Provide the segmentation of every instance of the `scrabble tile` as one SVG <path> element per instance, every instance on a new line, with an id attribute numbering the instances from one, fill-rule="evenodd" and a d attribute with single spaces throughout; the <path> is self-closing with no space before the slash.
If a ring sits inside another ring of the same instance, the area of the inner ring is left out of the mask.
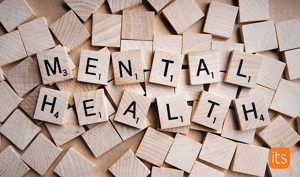
<path id="1" fill-rule="evenodd" d="M 147 0 L 147 1 L 154 9 L 158 14 L 162 9 L 163 9 L 170 4 L 172 0 Z"/>
<path id="2" fill-rule="evenodd" d="M 281 80 L 278 87 L 274 97 L 271 104 L 270 109 L 280 113 L 286 115 L 290 117 L 297 117 L 298 113 L 299 113 L 300 103 L 300 87 L 299 85 L 283 79 L 281 79 Z"/>
<path id="3" fill-rule="evenodd" d="M 46 126 L 54 142 L 57 146 L 60 146 L 68 142 L 84 133 L 85 133 L 85 128 L 84 130 L 83 126 L 80 126 L 77 119 L 77 116 L 73 108 L 69 108 L 66 112 L 66 115 L 64 119 L 64 125 L 57 125 L 49 123 L 45 123 Z"/>
<path id="4" fill-rule="evenodd" d="M 42 83 L 42 81 L 40 75 L 39 68 L 36 62 L 30 57 L 28 57 L 17 65 L 5 73 L 6 78 L 19 96 L 22 97 L 33 89 L 38 85 Z"/>
<path id="5" fill-rule="evenodd" d="M 177 0 L 164 9 L 162 11 L 163 14 L 170 23 L 175 30 L 177 34 L 182 34 L 185 30 L 203 17 L 204 15 L 203 13 L 197 4 L 194 0 Z M 178 14 L 175 17 L 174 14 Z"/>
<path id="6" fill-rule="evenodd" d="M 177 87 L 179 82 L 180 72 L 182 65 L 183 59 L 183 55 L 168 52 L 164 52 L 159 50 L 156 50 L 154 55 L 151 73 L 149 82 L 173 87 Z"/>
<path id="7" fill-rule="evenodd" d="M 6 79 L 4 75 L 4 73 L 1 67 L 0 70 L 0 82 Z"/>
<path id="8" fill-rule="evenodd" d="M 28 56 L 30 56 L 37 53 L 38 51 L 42 51 L 51 48 L 55 46 L 55 43 L 50 32 L 48 28 L 48 23 L 46 18 L 44 17 L 40 17 L 42 18 L 39 18 L 19 26 L 18 28 Z"/>
<path id="9" fill-rule="evenodd" d="M 295 152 L 295 153 L 290 154 L 290 166 L 288 168 L 284 169 L 272 169 L 268 164 L 268 170 L 271 177 L 275 177 L 290 176 L 295 176 L 295 177 L 300 175 L 299 163 L 300 163 L 299 153 Z"/>
<path id="10" fill-rule="evenodd" d="M 251 145 L 244 144 L 238 143 L 236 151 L 235 156 L 233 160 L 233 165 L 231 166 L 231 170 L 235 172 L 252 175 L 260 176 L 264 176 L 268 160 L 269 150 L 270 149 L 262 147 Z"/>
<path id="11" fill-rule="evenodd" d="M 222 168 L 224 169 L 228 169 L 230 165 L 236 149 L 237 145 L 237 143 L 235 142 L 211 133 L 207 133 L 206 137 L 205 137 L 201 152 L 200 153 L 199 157 L 200 159 L 205 161 Z"/>
<path id="12" fill-rule="evenodd" d="M 0 7 L 0 21 L 6 30 L 7 31 L 9 32 L 14 30 L 17 26 L 27 21 L 29 21 L 35 17 L 35 13 L 33 11 L 27 3 L 26 0 L 5 0 L 1 2 Z"/>
<path id="13" fill-rule="evenodd" d="M 20 60 L 28 56 L 26 52 L 18 30 L 15 31 L 0 36 L 0 54 L 1 52 L 0 59 L 0 66 L 4 66 L 9 64 Z M 7 1 L 9 0 L 5 0 L 5 2 Z"/>
<path id="14" fill-rule="evenodd" d="M 220 71 L 226 71 L 227 69 L 228 63 L 230 59 L 231 54 L 233 50 L 238 50 L 236 51 L 244 52 L 244 44 L 240 43 L 234 43 L 224 42 L 216 41 L 212 41 L 211 44 L 211 49 L 214 50 L 218 50 L 219 52 L 219 63 Z"/>
<path id="15" fill-rule="evenodd" d="M 92 1 L 86 0 L 64 0 L 65 3 L 80 17 L 82 21 L 86 22 L 91 15 L 101 8 L 102 5 L 104 4 L 105 0 L 90 0 Z"/>
<path id="16" fill-rule="evenodd" d="M 22 160 L 33 169 L 40 175 L 44 175 L 49 168 L 52 164 L 57 158 L 63 150 L 60 148 L 55 146 L 47 137 L 42 134 L 39 134 L 26 150 L 22 156 L 21 157 Z"/>
<path id="17" fill-rule="evenodd" d="M 195 163 L 193 167 L 189 177 L 204 177 L 209 176 L 220 177 L 224 177 L 224 173 L 221 172 L 204 164 L 197 161 L 195 161 Z"/>
<path id="18" fill-rule="evenodd" d="M 234 105 L 240 128 L 243 131 L 256 128 L 265 126 L 269 124 L 270 124 L 270 119 L 267 106 L 263 95 L 261 94 L 257 94 L 259 95 L 254 95 L 246 97 L 233 100 Z"/>
<path id="19" fill-rule="evenodd" d="M 289 20 L 275 23 L 276 28 L 276 32 L 278 41 L 279 49 L 280 52 L 292 49 L 298 48 L 300 47 L 299 34 L 300 18 L 296 18 L 296 19 Z"/>
<path id="20" fill-rule="evenodd" d="M 92 34 L 92 45 L 95 46 L 120 47 L 121 25 L 122 16 L 121 15 L 101 14 L 95 14 L 93 15 Z"/>
<path id="21" fill-rule="evenodd" d="M 215 83 L 220 81 L 220 74 L 218 50 L 208 50 L 206 51 L 198 52 L 194 52 L 188 53 L 189 75 L 190 73 L 190 83 L 191 85 L 204 84 L 211 83 Z"/>
<path id="22" fill-rule="evenodd" d="M 231 102 L 231 100 L 215 95 L 205 91 L 202 91 L 201 95 L 200 95 L 197 107 L 196 107 L 192 117 L 192 121 L 196 123 L 200 124 L 212 129 L 217 130 L 221 129 L 228 110 Z"/>
<path id="23" fill-rule="evenodd" d="M 262 60 L 263 62 L 263 58 L 262 56 L 250 54 L 245 52 L 241 52 L 234 50 L 231 55 L 231 56 L 225 78 L 225 82 L 226 82 L 237 85 L 250 88 L 255 88 L 256 83 L 258 78 L 261 66 Z"/>
<path id="24" fill-rule="evenodd" d="M 145 40 L 149 41 L 153 40 L 153 29 L 154 19 L 155 13 L 150 11 L 131 11 L 125 10 L 123 11 L 122 22 L 122 26 L 121 39 L 143 40 Z"/>
<path id="25" fill-rule="evenodd" d="M 238 10 L 238 7 L 214 1 L 211 1 L 208 11 L 204 27 L 203 32 L 208 33 L 210 33 L 214 36 L 229 39 L 231 38 L 232 33 L 236 18 Z"/>
<path id="26" fill-rule="evenodd" d="M 0 91 L 1 89 L 0 96 L 0 108 L 1 106 L 0 113 L 0 122 L 4 122 L 9 115 L 16 109 L 23 100 L 23 99 L 18 96 L 8 84 L 4 81 L 3 81 L 1 82 L 0 83 Z"/>
<path id="27" fill-rule="evenodd" d="M 202 144 L 191 139 L 180 134 L 176 134 L 175 139 L 167 156 L 165 162 L 171 165 L 188 173 L 190 173 L 202 146 Z"/>
<path id="28" fill-rule="evenodd" d="M 34 116 L 33 118 L 39 120 L 56 124 L 62 125 L 63 123 L 63 119 L 65 116 L 66 111 L 68 108 L 69 93 L 64 92 L 51 89 L 42 87 L 40 91 L 35 111 Z"/>
<path id="29" fill-rule="evenodd" d="M 186 98 L 184 94 L 179 94 L 181 95 L 170 95 L 157 97 L 157 104 L 159 116 L 160 124 L 162 129 L 177 127 L 185 126 L 186 125 L 190 125 L 190 119 L 187 107 L 187 103 Z"/>
<path id="30" fill-rule="evenodd" d="M 68 57 L 68 55 L 63 46 L 58 46 L 57 47 L 37 53 L 37 56 L 40 70 L 43 82 L 43 84 L 54 84 L 52 83 L 68 80 L 73 78 L 73 76 L 71 68 L 69 64 Z"/>
<path id="31" fill-rule="evenodd" d="M 56 21 L 50 25 L 50 28 L 59 41 L 63 46 L 67 47 L 68 52 L 70 52 L 85 42 L 90 36 L 89 32 L 86 29 L 77 17 L 72 10 L 70 10 Z"/>
<path id="32" fill-rule="evenodd" d="M 91 129 L 83 134 L 82 137 L 92 152 L 95 157 L 97 158 L 111 149 L 122 142 L 121 138 L 115 130 L 111 123 L 108 121 L 106 122 L 101 122 Z"/>
<path id="33" fill-rule="evenodd" d="M 0 153 L 0 160 L 1 158 L 0 165 L 0 170 L 1 176 L 10 176 L 14 177 L 21 176 L 25 175 L 30 169 L 20 158 L 21 155 L 18 152 L 12 145 L 10 145 Z"/>
<path id="34" fill-rule="evenodd" d="M 15 145 L 19 148 L 19 149 L 24 150 L 28 145 L 35 137 L 41 130 L 41 128 L 33 123 L 27 116 L 18 109 L 17 108 L 3 125 L 0 130 L 1 134 L 5 136 L 7 138 Z"/>
<path id="35" fill-rule="evenodd" d="M 118 13 L 123 10 L 128 9 L 129 9 L 133 8 L 142 4 L 142 0 L 132 0 L 128 1 L 120 0 L 107 0 L 111 11 L 113 14 Z"/>
<path id="36" fill-rule="evenodd" d="M 292 80 L 299 79 L 300 77 L 300 73 L 297 68 L 300 64 L 299 60 L 298 62 L 298 57 L 300 53 L 300 49 L 294 49 L 296 50 L 285 51 L 282 56 L 284 61 L 286 64 L 286 66 L 285 75 L 288 80 Z"/>
<path id="37" fill-rule="evenodd" d="M 245 45 L 245 51 L 249 53 L 259 52 L 264 51 L 276 49 L 278 48 L 277 38 L 276 37 L 275 26 L 273 21 L 265 21 L 267 22 L 262 22 L 244 25 L 240 28 L 241 36 L 242 40 Z"/>
<path id="38" fill-rule="evenodd" d="M 235 111 L 231 109 L 228 110 L 228 111 L 224 122 L 222 131 L 221 136 L 229 139 L 245 143 L 252 143 L 255 135 L 256 129 L 252 129 L 246 130 L 244 131 L 240 130 L 237 119 Z"/>
<path id="39" fill-rule="evenodd" d="M 77 177 L 81 176 L 84 177 L 88 177 L 89 175 L 95 167 L 96 165 L 85 157 L 80 153 L 72 147 L 71 147 L 59 163 L 54 170 L 55 173 L 62 177 L 66 177 L 70 176 Z"/>
<path id="40" fill-rule="evenodd" d="M 42 85 L 40 85 L 36 87 L 30 94 L 25 97 L 23 102 L 20 105 L 20 106 L 25 113 L 31 118 L 35 117 L 34 116 L 34 111 L 35 113 L 36 106 L 38 99 L 39 94 L 41 87 L 45 87 Z"/>
<path id="41" fill-rule="evenodd" d="M 239 7 L 239 14 L 238 19 L 239 23 L 251 22 L 260 21 L 269 20 L 269 9 L 268 0 L 240 0 L 238 1 Z"/>
<path id="42" fill-rule="evenodd" d="M 140 49 L 138 50 L 132 50 L 120 52 L 114 52 L 112 55 L 112 60 L 114 72 L 114 76 L 115 82 L 116 85 L 131 84 L 135 83 L 144 82 L 143 71 L 143 64 L 141 55 L 141 51 Z"/>
<path id="43" fill-rule="evenodd" d="M 153 166 L 152 169 L 151 173 L 151 177 L 159 177 L 157 176 L 166 177 L 183 177 L 184 173 L 184 171 L 179 170 L 170 168 L 158 167 Z"/>
<path id="44" fill-rule="evenodd" d="M 150 170 L 136 157 L 130 149 L 124 154 L 124 155 L 109 168 L 109 170 L 114 176 L 121 177 L 131 176 L 132 177 L 145 177 L 149 175 L 150 174 Z"/>
<path id="45" fill-rule="evenodd" d="M 155 34 L 153 38 L 153 51 L 159 50 L 161 51 L 168 52 L 172 53 L 181 54 L 182 50 L 182 39 L 183 39 L 182 35 L 167 35 Z"/>

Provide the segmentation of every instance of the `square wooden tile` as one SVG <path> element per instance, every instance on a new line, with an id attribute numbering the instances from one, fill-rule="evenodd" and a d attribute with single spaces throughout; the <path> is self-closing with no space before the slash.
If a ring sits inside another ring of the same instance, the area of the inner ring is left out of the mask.
<path id="1" fill-rule="evenodd" d="M 299 164 L 300 162 L 299 154 L 297 152 L 293 152 L 295 153 L 290 154 L 290 166 L 288 168 L 284 169 L 272 169 L 268 164 L 268 170 L 271 177 L 275 177 L 288 176 L 299 176 L 300 174 Z"/>
<path id="2" fill-rule="evenodd" d="M 107 0 L 109 6 L 112 13 L 114 14 L 118 13 L 123 10 L 128 9 L 126 10 L 133 8 L 142 4 L 142 0 L 132 0 L 128 1 L 120 0 Z"/>
<path id="3" fill-rule="evenodd" d="M 238 1 L 239 7 L 239 14 L 238 19 L 239 23 L 251 22 L 260 21 L 269 20 L 269 9 L 268 0 L 240 0 Z"/>
<path id="4" fill-rule="evenodd" d="M 172 0 L 147 0 L 147 1 L 154 9 L 158 14 L 162 9 L 163 9 L 170 4 Z"/>
<path id="5" fill-rule="evenodd" d="M 197 161 L 195 161 L 195 163 L 189 177 L 202 177 L 209 176 L 220 177 L 224 177 L 224 173 L 221 172 L 215 169 L 204 164 Z"/>
<path id="6" fill-rule="evenodd" d="M 291 50 L 283 52 L 283 60 L 284 60 L 286 64 L 285 75 L 288 80 L 292 80 L 299 79 L 300 77 L 300 73 L 298 69 L 297 69 L 300 64 L 299 60 L 298 62 L 298 57 L 300 54 L 300 49 L 294 49 L 296 50 Z"/>
<path id="7" fill-rule="evenodd" d="M 159 177 L 157 176 L 166 177 L 183 177 L 184 173 L 184 171 L 170 168 L 161 167 L 157 167 L 153 166 L 152 169 L 151 173 L 151 177 Z"/>
<path id="8" fill-rule="evenodd" d="M 180 54 L 182 53 L 182 39 L 183 39 L 182 35 L 168 35 L 154 34 L 153 41 L 153 52 L 157 51 L 155 50 L 159 50 L 161 51 L 173 53 Z"/>
<path id="9" fill-rule="evenodd" d="M 40 90 L 41 87 L 45 87 L 42 85 L 37 86 L 30 94 L 29 94 L 25 97 L 23 102 L 19 105 L 26 114 L 31 118 L 35 117 L 34 116 L 34 114 L 36 106 L 37 103 Z"/>

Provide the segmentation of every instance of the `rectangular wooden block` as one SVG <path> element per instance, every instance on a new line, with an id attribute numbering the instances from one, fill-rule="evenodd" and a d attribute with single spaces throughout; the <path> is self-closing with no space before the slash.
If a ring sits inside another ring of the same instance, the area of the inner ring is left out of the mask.
<path id="1" fill-rule="evenodd" d="M 167 35 L 155 34 L 153 40 L 153 52 L 157 51 L 155 50 L 159 50 L 161 51 L 173 53 L 180 54 L 182 53 L 182 39 L 183 39 L 182 35 Z"/>
<path id="2" fill-rule="evenodd" d="M 165 177 L 183 177 L 184 173 L 184 171 L 179 170 L 170 168 L 158 167 L 153 166 L 152 169 L 151 173 L 151 177 L 156 177 L 160 176 Z"/>
<path id="3" fill-rule="evenodd" d="M 297 69 L 300 64 L 298 58 L 300 54 L 300 49 L 294 49 L 296 50 L 285 51 L 282 56 L 284 61 L 286 62 L 286 66 L 285 75 L 288 80 L 292 80 L 299 79 L 300 77 L 300 73 L 298 69 Z"/>
<path id="4" fill-rule="evenodd" d="M 168 5 L 170 4 L 172 0 L 147 0 L 147 1 L 154 9 L 157 13 L 158 13 Z"/>
<path id="5" fill-rule="evenodd" d="M 195 161 L 193 168 L 189 176 L 190 177 L 204 177 L 209 176 L 220 177 L 224 177 L 224 173 L 221 172 L 215 169 L 204 164 L 197 161 Z"/>
<path id="6" fill-rule="evenodd" d="M 31 118 L 35 117 L 34 116 L 34 114 L 36 106 L 38 99 L 39 94 L 41 87 L 45 87 L 42 85 L 40 85 L 36 87 L 30 94 L 25 97 L 23 102 L 20 105 L 20 109 L 21 107 L 23 111 Z"/>
<path id="7" fill-rule="evenodd" d="M 262 21 L 269 20 L 269 9 L 268 0 L 240 0 L 238 1 L 239 7 L 239 14 L 238 19 L 239 23 L 252 22 L 258 21 Z"/>
<path id="8" fill-rule="evenodd" d="M 126 10 L 133 8 L 142 4 L 142 0 L 132 0 L 128 1 L 120 0 L 107 0 L 108 2 L 108 4 L 112 13 L 114 14 L 118 13 L 123 10 L 128 9 Z"/>
<path id="9" fill-rule="evenodd" d="M 300 163 L 299 153 L 297 152 L 293 152 L 295 153 L 290 154 L 290 166 L 288 168 L 284 169 L 272 169 L 268 164 L 268 170 L 271 177 L 275 177 L 288 176 L 295 176 L 295 177 L 300 175 L 299 163 Z"/>

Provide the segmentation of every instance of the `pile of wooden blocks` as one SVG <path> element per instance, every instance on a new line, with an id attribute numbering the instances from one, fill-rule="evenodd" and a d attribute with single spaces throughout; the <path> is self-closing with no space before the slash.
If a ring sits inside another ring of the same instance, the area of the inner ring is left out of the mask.
<path id="1" fill-rule="evenodd" d="M 275 147 L 293 147 L 300 139 L 300 121 L 298 117 L 298 134 L 294 129 L 294 121 L 300 109 L 300 18 L 276 23 L 269 20 L 268 0 L 239 0 L 239 7 L 218 2 L 213 0 L 208 5 L 208 11 L 205 15 L 194 0 L 146 0 L 155 11 L 139 11 L 131 9 L 142 4 L 142 0 L 107 0 L 112 15 L 96 13 L 106 0 L 64 0 L 71 9 L 49 26 L 46 17 L 37 17 L 25 0 L 4 0 L 0 5 L 0 21 L 7 33 L 0 37 L 0 68 L 12 67 L 0 72 L 0 133 L 13 144 L 5 148 L 0 154 L 0 176 L 23 176 L 31 169 L 43 176 L 57 158 L 61 158 L 54 171 L 57 175 L 75 177 L 89 176 L 97 165 L 73 147 L 62 154 L 63 150 L 61 146 L 74 139 L 81 136 L 96 159 L 143 130 L 145 133 L 136 152 L 129 149 L 109 169 L 110 173 L 117 177 L 145 177 L 150 175 L 154 177 L 196 177 L 205 176 L 222 177 L 224 170 L 230 169 L 232 173 L 225 176 L 244 175 L 264 176 L 268 173 L 271 177 L 288 176 L 300 176 L 299 166 L 300 162 L 299 152 L 291 153 L 291 166 L 286 169 L 273 169 L 268 166 L 269 149 Z M 177 35 L 152 34 L 156 15 L 161 13 Z M 240 33 L 243 43 L 217 42 L 214 38 L 231 39 L 237 16 L 239 23 L 244 23 L 240 29 Z M 91 44 L 98 51 L 81 49 L 79 64 L 74 63 L 69 54 L 91 37 Z M 202 18 L 206 18 L 202 34 L 184 33 L 191 26 Z M 280 61 L 257 53 L 277 49 L 284 60 Z M 189 130 L 207 132 L 202 142 L 189 138 Z M 149 109 L 154 106 L 157 123 L 155 127 L 148 120 Z M 252 145 L 255 134 L 265 143 L 264 147 Z M 92 17 L 92 30 L 91 35 L 84 25 Z M 41 130 L 50 132 L 52 140 L 45 136 Z M 111 54 L 107 47 L 121 49 Z M 150 171 L 143 161 L 154 165 Z M 270 110 L 277 113 L 271 116 Z M 100 51 L 95 47 L 104 47 Z M 47 130 L 40 128 L 44 124 Z M 289 122 L 284 117 L 293 120 Z"/>

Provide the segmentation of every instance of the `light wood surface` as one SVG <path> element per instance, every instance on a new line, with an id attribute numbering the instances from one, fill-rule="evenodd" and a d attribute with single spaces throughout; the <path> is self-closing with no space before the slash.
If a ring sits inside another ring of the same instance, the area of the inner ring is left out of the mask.
<path id="1" fill-rule="evenodd" d="M 107 0 L 110 9 L 113 14 L 118 13 L 123 10 L 127 9 L 128 10 L 141 4 L 142 4 L 142 0 L 126 0 L 128 1 L 120 0 Z"/>
<path id="2" fill-rule="evenodd" d="M 298 153 L 293 153 L 291 154 L 290 155 L 290 166 L 286 169 L 272 169 L 268 164 L 268 171 L 270 172 L 270 176 L 273 177 L 290 176 L 299 176 L 300 174 L 299 164 L 300 162 L 300 158 Z"/>
<path id="3" fill-rule="evenodd" d="M 147 1 L 154 9 L 158 14 L 162 9 L 163 9 L 170 3 L 173 1 L 171 0 L 147 0 Z"/>
<path id="4" fill-rule="evenodd" d="M 180 54 L 182 53 L 182 46 L 183 36 L 181 35 L 166 35 L 154 34 L 153 41 L 153 52 L 157 51 L 155 50 L 159 50 L 161 51 L 173 53 Z"/>
<path id="5" fill-rule="evenodd" d="M 191 172 L 189 177 L 202 177 L 209 176 L 220 177 L 224 177 L 224 174 L 221 172 L 217 170 L 197 161 L 196 161 Z"/>
<path id="6" fill-rule="evenodd" d="M 39 94 L 41 87 L 45 87 L 42 85 L 37 86 L 30 94 L 28 94 L 24 99 L 24 100 L 20 105 L 20 106 L 25 113 L 32 119 L 33 119 L 35 110 L 36 108 L 36 106 L 38 99 Z"/>
<path id="7" fill-rule="evenodd" d="M 161 168 L 155 167 L 153 165 L 151 172 L 151 177 L 163 176 L 164 177 L 183 177 L 184 173 L 183 171 L 175 169 L 160 167 Z"/>
<path id="8" fill-rule="evenodd" d="M 300 73 L 297 69 L 297 68 L 300 64 L 298 60 L 297 59 L 300 53 L 300 49 L 294 49 L 296 50 L 285 51 L 282 56 L 284 61 L 285 61 L 286 65 L 285 75 L 288 80 L 292 80 L 299 79 L 300 77 Z"/>
<path id="9" fill-rule="evenodd" d="M 270 0 L 240 0 L 238 1 L 239 9 L 239 14 L 238 19 L 239 23 L 254 22 L 258 21 L 262 21 L 269 20 L 269 8 L 268 1 Z"/>

